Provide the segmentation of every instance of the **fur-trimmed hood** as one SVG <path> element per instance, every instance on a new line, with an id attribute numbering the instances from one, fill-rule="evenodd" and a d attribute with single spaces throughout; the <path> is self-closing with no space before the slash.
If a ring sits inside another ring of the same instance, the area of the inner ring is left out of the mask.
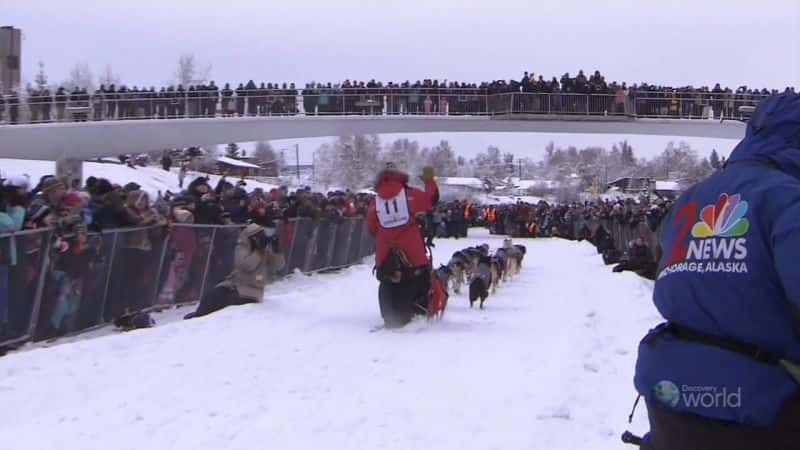
<path id="1" fill-rule="evenodd" d="M 395 196 L 400 190 L 408 184 L 409 178 L 408 174 L 398 169 L 392 168 L 387 168 L 378 173 L 375 182 L 375 190 L 378 195 L 383 198 L 387 198 Z"/>

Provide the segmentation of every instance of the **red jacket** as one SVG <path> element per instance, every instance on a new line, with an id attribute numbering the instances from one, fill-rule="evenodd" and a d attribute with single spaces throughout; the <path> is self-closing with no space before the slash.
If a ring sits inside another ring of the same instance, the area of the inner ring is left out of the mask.
<path id="1" fill-rule="evenodd" d="M 438 196 L 438 187 L 433 179 L 425 181 L 425 187 L 424 191 L 407 186 L 408 176 L 400 172 L 392 171 L 384 171 L 379 175 L 375 190 L 377 195 L 371 202 L 366 216 L 368 229 L 375 235 L 376 249 L 376 265 L 380 265 L 392 248 L 402 250 L 406 255 L 411 265 L 415 267 L 428 264 L 422 235 L 415 216 L 433 209 L 435 201 Z"/>

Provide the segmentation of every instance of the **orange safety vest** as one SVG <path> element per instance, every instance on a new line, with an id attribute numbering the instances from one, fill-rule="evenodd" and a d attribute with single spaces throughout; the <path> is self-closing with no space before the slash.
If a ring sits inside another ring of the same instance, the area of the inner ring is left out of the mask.
<path id="1" fill-rule="evenodd" d="M 468 220 L 470 219 L 471 211 L 471 206 L 468 202 L 465 206 L 464 211 L 464 217 L 467 221 Z"/>

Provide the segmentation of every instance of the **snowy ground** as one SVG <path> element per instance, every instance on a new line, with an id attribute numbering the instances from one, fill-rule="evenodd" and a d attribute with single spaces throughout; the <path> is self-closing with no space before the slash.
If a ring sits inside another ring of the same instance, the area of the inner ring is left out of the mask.
<path id="1" fill-rule="evenodd" d="M 164 315 L 155 329 L 99 337 L 14 353 L 0 359 L 0 448 L 81 450 L 168 449 L 188 450 L 253 449 L 483 449 L 621 449 L 619 439 L 635 396 L 632 381 L 637 341 L 659 319 L 649 299 L 653 285 L 629 273 L 613 275 L 588 244 L 557 240 L 524 240 L 529 252 L 521 275 L 500 289 L 483 310 L 470 310 L 465 297 L 452 297 L 443 323 L 416 322 L 399 332 L 368 330 L 380 322 L 376 298 L 377 284 L 366 264 L 335 274 L 309 277 L 298 275 L 270 287 L 264 304 L 228 309 L 208 317 L 187 322 L 175 321 L 176 313 Z M 478 239 L 437 241 L 436 259 L 443 262 L 455 249 L 483 242 L 498 247 L 500 239 L 472 229 Z M 639 433 L 646 429 L 646 413 L 640 406 L 632 430 Z"/>

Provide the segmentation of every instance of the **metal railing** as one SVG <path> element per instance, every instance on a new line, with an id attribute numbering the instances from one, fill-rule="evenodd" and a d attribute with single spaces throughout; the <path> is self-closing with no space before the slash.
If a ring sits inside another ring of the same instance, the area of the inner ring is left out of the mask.
<path id="1" fill-rule="evenodd" d="M 32 341 L 48 340 L 82 332 L 104 325 L 125 314 L 137 311 L 149 311 L 195 303 L 229 275 L 234 267 L 234 250 L 242 225 L 212 226 L 175 224 L 167 226 L 112 230 L 87 234 L 83 240 L 76 236 L 60 238 L 70 245 L 65 251 L 54 247 L 54 229 L 43 229 L 0 235 L 0 347 Z M 278 223 L 276 229 L 287 267 L 273 274 L 273 281 L 298 270 L 305 273 L 345 267 L 357 263 L 374 252 L 374 243 L 361 218 L 351 218 L 334 221 L 300 218 Z"/>
<path id="2" fill-rule="evenodd" d="M 588 94 L 568 93 L 490 92 L 486 89 L 381 88 L 377 89 L 345 89 L 286 91 L 183 91 L 83 94 L 71 96 L 31 96 L 9 102 L 9 97 L 0 108 L 0 124 L 29 124 L 59 122 L 237 117 L 287 116 L 413 115 L 441 116 L 551 115 L 558 116 L 616 116 L 633 118 L 730 119 L 746 119 L 741 106 L 753 107 L 766 96 L 751 94 L 736 94 L 632 91 L 628 92 Z"/>

